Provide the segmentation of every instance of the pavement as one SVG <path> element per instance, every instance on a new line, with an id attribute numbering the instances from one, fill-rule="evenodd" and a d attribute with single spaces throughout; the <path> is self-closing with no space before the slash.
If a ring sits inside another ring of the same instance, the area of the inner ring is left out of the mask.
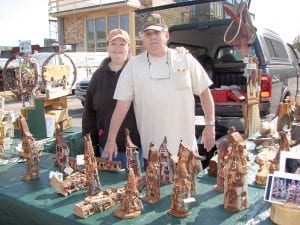
<path id="1" fill-rule="evenodd" d="M 77 99 L 75 95 L 69 95 L 67 97 L 68 113 L 71 118 L 72 116 L 72 126 L 75 127 L 81 127 L 82 125 L 82 119 L 83 107 L 80 101 L 80 100 Z M 23 106 L 27 107 L 31 106 L 30 105 L 29 101 L 24 101 L 24 104 L 20 99 L 19 101 L 15 100 L 7 100 L 5 101 L 4 110 L 7 111 L 14 111 L 15 115 L 16 116 L 20 115 L 21 111 L 21 109 Z"/>

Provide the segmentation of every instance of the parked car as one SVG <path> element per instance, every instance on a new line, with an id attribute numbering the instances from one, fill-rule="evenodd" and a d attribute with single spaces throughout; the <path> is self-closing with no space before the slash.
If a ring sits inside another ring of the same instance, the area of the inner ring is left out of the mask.
<path id="1" fill-rule="evenodd" d="M 188 1 L 144 9 L 135 11 L 137 15 L 136 20 L 139 20 L 141 14 L 152 12 L 160 13 L 169 26 L 170 37 L 168 45 L 173 48 L 177 46 L 184 46 L 195 56 L 207 71 L 213 81 L 212 91 L 223 86 L 229 86 L 234 85 L 238 87 L 245 93 L 247 92 L 247 79 L 245 76 L 245 66 L 241 53 L 232 46 L 227 45 L 224 41 L 224 35 L 226 30 L 232 21 L 223 11 L 223 5 L 228 4 L 228 1 L 202 1 L 205 3 L 199 3 L 199 1 Z M 277 115 L 279 104 L 288 96 L 295 96 L 298 90 L 299 85 L 299 62 L 294 50 L 281 39 L 280 35 L 268 29 L 257 29 L 256 36 L 254 43 L 248 46 L 248 55 L 258 59 L 261 76 L 260 109 L 261 118 L 273 118 Z M 225 134 L 229 128 L 233 126 L 239 131 L 243 131 L 244 127 L 243 108 L 243 102 L 225 99 L 220 99 L 215 103 L 216 125 L 217 136 L 221 136 Z M 195 110 L 197 123 L 196 128 L 196 135 L 198 138 L 203 128 L 203 113 L 199 98 L 195 97 L 196 101 L 196 106 Z M 175 17 L 173 12 L 177 12 Z M 220 98 L 225 97 L 221 95 Z"/>

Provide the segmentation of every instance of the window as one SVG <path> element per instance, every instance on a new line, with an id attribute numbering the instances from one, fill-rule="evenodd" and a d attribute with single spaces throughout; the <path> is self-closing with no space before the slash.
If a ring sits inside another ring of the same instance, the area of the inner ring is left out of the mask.
<path id="1" fill-rule="evenodd" d="M 106 27 L 105 18 L 100 18 L 96 19 L 96 47 L 97 49 L 100 48 L 106 47 Z"/>
<path id="2" fill-rule="evenodd" d="M 275 58 L 284 60 L 288 60 L 288 55 L 283 43 L 279 41 L 265 37 L 264 39 L 266 43 L 270 56 L 270 57 L 274 59 Z"/>
<path id="3" fill-rule="evenodd" d="M 88 19 L 86 23 L 87 29 L 87 47 L 88 51 L 93 50 L 94 50 L 95 46 L 95 32 L 94 21 L 93 19 L 89 19 L 89 21 Z"/>
<path id="4" fill-rule="evenodd" d="M 129 16 L 127 15 L 120 15 L 120 28 L 128 32 L 129 32 Z"/>
<path id="5" fill-rule="evenodd" d="M 107 32 L 109 32 L 114 29 L 119 28 L 119 23 L 118 16 L 110 16 L 108 17 L 108 21 L 107 23 L 108 27 L 106 28 L 108 28 Z"/>

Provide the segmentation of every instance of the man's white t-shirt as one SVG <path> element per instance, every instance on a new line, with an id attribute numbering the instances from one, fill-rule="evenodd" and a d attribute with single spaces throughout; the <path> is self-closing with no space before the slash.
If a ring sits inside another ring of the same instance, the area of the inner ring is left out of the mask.
<path id="1" fill-rule="evenodd" d="M 167 55 L 162 58 L 153 58 L 145 52 L 133 58 L 128 62 L 120 75 L 114 95 L 114 99 L 128 101 L 133 101 L 137 124 L 141 139 L 143 154 L 144 158 L 148 159 L 148 152 L 151 141 L 155 145 L 159 147 L 166 136 L 167 138 L 167 148 L 172 155 L 177 155 L 179 146 L 181 140 L 194 150 L 198 149 L 195 136 L 195 104 L 193 94 L 199 95 L 212 84 L 212 82 L 202 67 L 195 58 L 188 54 L 178 52 L 172 49 L 168 49 Z"/>

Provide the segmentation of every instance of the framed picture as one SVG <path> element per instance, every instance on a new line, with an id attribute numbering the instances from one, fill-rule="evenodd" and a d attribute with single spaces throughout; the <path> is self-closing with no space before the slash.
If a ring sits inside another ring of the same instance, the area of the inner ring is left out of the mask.
<path id="1" fill-rule="evenodd" d="M 279 171 L 283 173 L 298 174 L 300 174 L 300 154 L 299 152 L 281 151 L 280 160 L 280 169 Z"/>
<path id="2" fill-rule="evenodd" d="M 273 203 L 282 204 L 288 204 L 286 203 L 294 204 L 300 208 L 300 176 L 296 174 L 286 173 L 277 173 L 272 175 L 272 176 L 273 177 L 268 179 L 267 183 L 268 187 L 270 182 L 272 183 L 270 187 L 266 188 L 267 189 L 265 195 L 265 200 Z"/>

